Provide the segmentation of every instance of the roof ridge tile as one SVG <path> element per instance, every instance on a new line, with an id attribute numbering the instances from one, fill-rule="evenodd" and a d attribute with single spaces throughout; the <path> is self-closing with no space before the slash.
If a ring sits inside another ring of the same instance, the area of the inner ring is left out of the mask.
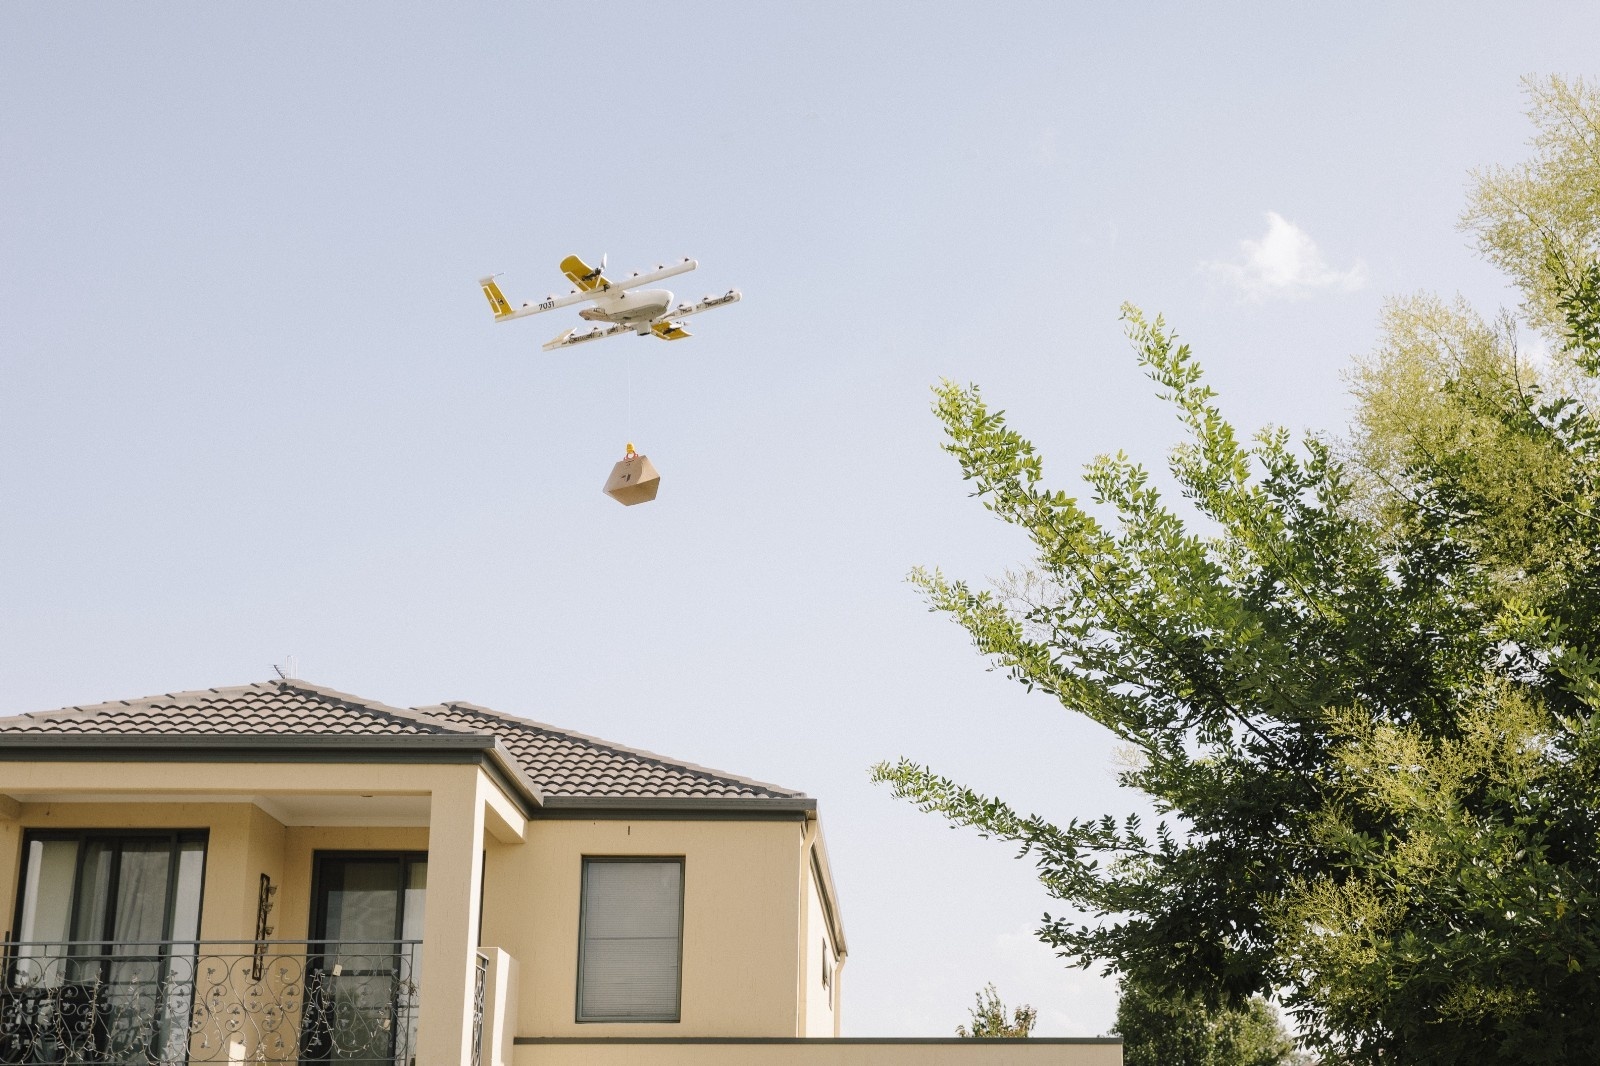
<path id="1" fill-rule="evenodd" d="M 279 687 L 343 703 L 370 712 L 426 726 L 448 733 L 477 732 L 464 730 L 450 723 L 440 721 L 411 708 L 401 708 L 300 680 L 287 678 L 277 682 Z"/>

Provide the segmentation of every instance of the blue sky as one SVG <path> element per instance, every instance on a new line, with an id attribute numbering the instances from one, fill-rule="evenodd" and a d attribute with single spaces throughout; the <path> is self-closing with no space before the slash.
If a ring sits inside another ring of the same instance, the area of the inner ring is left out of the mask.
<path id="1" fill-rule="evenodd" d="M 1117 318 L 1123 300 L 1165 315 L 1194 347 L 1238 424 L 1337 430 L 1348 408 L 1341 371 L 1372 344 L 1383 298 L 1419 290 L 1460 293 L 1488 311 L 1515 299 L 1455 227 L 1470 169 L 1525 155 L 1522 74 L 1596 75 L 1600 8 L 1592 4 L 619 4 L 3 4 L 0 20 L 0 713 L 263 679 L 291 653 L 306 679 L 406 706 L 461 698 L 807 790 L 819 797 L 852 950 L 843 981 L 847 1035 L 947 1035 L 985 982 L 1040 1009 L 1041 1035 L 1099 1034 L 1112 1024 L 1115 991 L 1099 976 L 1063 969 L 1030 933 L 1051 903 L 1007 850 L 943 828 L 866 783 L 872 762 L 904 754 L 1057 819 L 1139 807 L 1114 786 L 1111 746 L 1099 729 L 987 672 L 952 624 L 927 612 L 903 578 L 918 563 L 981 580 L 1023 560 L 1024 543 L 968 498 L 927 406 L 940 376 L 974 382 L 1043 448 L 1049 474 L 1065 487 L 1093 454 L 1120 448 L 1158 466 L 1177 429 L 1133 364 Z M 513 302 L 559 289 L 555 263 L 573 251 L 626 270 L 689 255 L 702 267 L 673 286 L 682 298 L 739 287 L 745 301 L 691 321 L 694 339 L 670 345 L 630 337 L 546 355 L 538 345 L 577 320 L 571 312 L 495 326 L 474 279 L 495 271 Z M 658 501 L 624 510 L 598 490 L 630 438 L 663 472 Z"/>

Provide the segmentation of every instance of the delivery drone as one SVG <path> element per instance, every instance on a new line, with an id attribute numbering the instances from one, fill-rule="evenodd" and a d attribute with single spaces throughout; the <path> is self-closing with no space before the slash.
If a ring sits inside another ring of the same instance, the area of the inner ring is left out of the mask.
<path id="1" fill-rule="evenodd" d="M 536 303 L 530 301 L 513 310 L 492 275 L 479 280 L 498 323 L 585 302 L 594 304 L 579 311 L 579 316 L 587 321 L 605 324 L 582 332 L 570 328 L 541 347 L 547 351 L 632 332 L 640 336 L 653 335 L 664 340 L 677 340 L 690 336 L 679 320 L 741 299 L 741 293 L 731 289 L 719 296 L 708 296 L 693 304 L 680 303 L 673 307 L 673 292 L 640 287 L 696 269 L 699 263 L 689 257 L 671 266 L 658 265 L 654 270 L 613 281 L 605 276 L 606 258 L 602 255 L 599 267 L 591 268 L 575 255 L 568 255 L 559 266 L 564 275 L 575 287 L 568 295 L 559 298 L 551 295 Z"/>

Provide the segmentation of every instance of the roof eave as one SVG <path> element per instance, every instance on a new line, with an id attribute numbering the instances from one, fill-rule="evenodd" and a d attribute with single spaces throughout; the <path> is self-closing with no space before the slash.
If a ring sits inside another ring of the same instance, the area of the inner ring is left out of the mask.
<path id="1" fill-rule="evenodd" d="M 526 817 L 545 802 L 541 791 L 528 780 L 499 739 L 489 734 L 310 734 L 76 734 L 20 732 L 0 735 L 0 761 L 34 760 L 63 761 L 170 761 L 193 762 L 208 759 L 238 762 L 325 762 L 347 760 L 359 762 L 478 762 L 486 766 L 496 781 L 521 806 Z"/>

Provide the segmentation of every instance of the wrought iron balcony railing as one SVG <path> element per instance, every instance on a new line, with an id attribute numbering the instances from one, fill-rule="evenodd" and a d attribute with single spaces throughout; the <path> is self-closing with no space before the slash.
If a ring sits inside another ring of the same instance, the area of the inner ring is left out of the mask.
<path id="1" fill-rule="evenodd" d="M 336 941 L 168 942 L 142 943 L 13 943 L 5 945 L 4 981 L 0 988 L 0 1064 L 7 1066 L 179 1066 L 186 1063 L 237 1062 L 264 1064 L 336 1062 L 362 1066 L 414 1066 L 419 1002 L 420 942 L 413 941 L 361 942 Z"/>

